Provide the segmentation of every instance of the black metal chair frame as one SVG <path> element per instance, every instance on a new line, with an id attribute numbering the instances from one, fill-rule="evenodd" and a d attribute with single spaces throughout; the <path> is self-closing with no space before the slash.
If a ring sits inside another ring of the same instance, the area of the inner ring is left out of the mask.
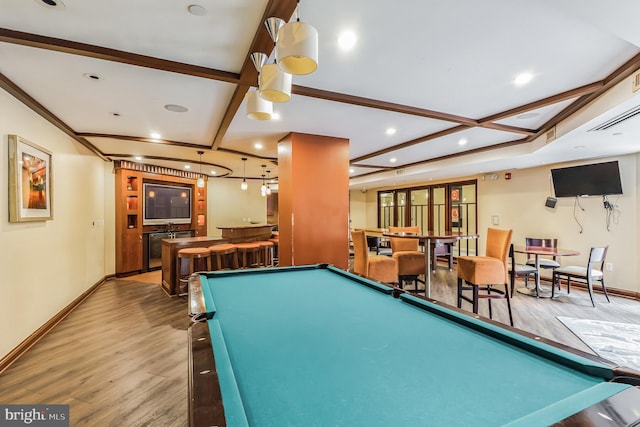
<path id="1" fill-rule="evenodd" d="M 593 296 L 593 282 L 600 282 L 604 294 L 608 302 L 610 302 L 607 292 L 604 279 L 604 266 L 608 249 L 608 245 L 604 247 L 593 247 L 590 249 L 590 253 L 586 269 L 586 274 L 574 274 L 562 271 L 565 267 L 558 269 L 554 269 L 552 280 L 552 298 L 555 298 L 556 283 L 560 290 L 560 282 L 563 277 L 567 279 L 567 294 L 570 293 L 571 278 L 577 279 L 580 282 L 584 283 L 586 281 L 587 286 L 592 305 L 595 307 L 595 304 Z M 599 271 L 603 274 L 598 278 L 593 277 L 591 273 L 593 269 Z"/>

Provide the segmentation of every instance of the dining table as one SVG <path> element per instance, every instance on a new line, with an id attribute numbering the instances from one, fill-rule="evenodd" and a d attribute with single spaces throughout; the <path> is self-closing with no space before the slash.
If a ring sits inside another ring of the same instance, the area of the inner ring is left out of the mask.
<path id="1" fill-rule="evenodd" d="M 514 253 L 522 253 L 534 256 L 535 263 L 535 267 L 538 272 L 535 281 L 535 287 L 533 288 L 522 287 L 517 289 L 517 292 L 526 295 L 535 297 L 550 298 L 552 294 L 552 289 L 544 288 L 540 285 L 540 257 L 545 256 L 552 257 L 573 256 L 581 255 L 579 251 L 571 249 L 566 249 L 550 247 L 518 245 L 514 245 Z"/>
<path id="2" fill-rule="evenodd" d="M 383 231 L 383 236 L 390 238 L 406 238 L 417 239 L 421 242 L 424 249 L 425 259 L 425 296 L 430 299 L 431 281 L 431 244 L 446 241 L 457 240 L 476 239 L 480 236 L 477 234 L 464 234 L 451 231 L 446 231 L 443 233 L 434 232 L 430 231 L 426 234 L 405 232 L 393 232 Z"/>

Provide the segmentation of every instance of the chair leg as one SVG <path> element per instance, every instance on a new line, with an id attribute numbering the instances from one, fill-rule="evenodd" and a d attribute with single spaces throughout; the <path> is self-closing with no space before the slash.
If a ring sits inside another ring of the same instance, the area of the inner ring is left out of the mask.
<path id="1" fill-rule="evenodd" d="M 458 289 L 457 298 L 457 308 L 461 308 L 462 302 L 462 280 L 463 279 L 459 278 L 457 280 Z"/>
<path id="2" fill-rule="evenodd" d="M 571 278 L 569 277 L 567 277 L 567 294 L 570 294 L 570 282 Z"/>
<path id="3" fill-rule="evenodd" d="M 505 295 L 507 302 L 508 311 L 510 323 L 510 326 L 514 327 L 512 312 L 510 302 L 510 297 L 508 293 L 507 291 L 506 293 L 506 283 L 505 285 Z"/>
<path id="4" fill-rule="evenodd" d="M 490 296 L 491 294 L 491 285 L 488 285 L 486 289 L 487 289 L 487 296 L 489 296 L 488 301 L 489 318 L 492 319 L 492 305 Z"/>
<path id="5" fill-rule="evenodd" d="M 473 312 L 474 314 L 478 314 L 479 306 L 479 286 L 474 285 L 473 287 L 472 285 L 473 295 L 473 299 L 472 306 Z"/>
<path id="6" fill-rule="evenodd" d="M 552 293 L 551 297 L 552 299 L 555 298 L 556 280 L 557 278 L 559 282 L 559 278 L 554 271 L 552 275 Z M 558 287 L 559 289 L 559 285 L 558 283 Z"/>
<path id="7" fill-rule="evenodd" d="M 595 304 L 593 296 L 593 287 L 592 282 L 588 277 L 587 279 L 587 283 L 589 294 L 591 301 L 593 307 L 595 307 Z"/>
<path id="8" fill-rule="evenodd" d="M 610 303 L 610 299 L 609 299 L 608 295 L 604 281 L 604 279 L 602 279 L 601 282 L 602 288 L 605 296 L 608 302 Z"/>

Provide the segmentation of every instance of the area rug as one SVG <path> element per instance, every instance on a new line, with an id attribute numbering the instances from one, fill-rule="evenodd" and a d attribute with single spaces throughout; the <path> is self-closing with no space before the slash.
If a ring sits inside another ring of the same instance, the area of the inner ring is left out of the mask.
<path id="1" fill-rule="evenodd" d="M 622 367 L 627 367 L 635 370 L 640 371 L 640 325 L 584 319 L 580 319 L 557 316 L 558 319 L 573 333 L 602 358 L 608 359 Z"/>

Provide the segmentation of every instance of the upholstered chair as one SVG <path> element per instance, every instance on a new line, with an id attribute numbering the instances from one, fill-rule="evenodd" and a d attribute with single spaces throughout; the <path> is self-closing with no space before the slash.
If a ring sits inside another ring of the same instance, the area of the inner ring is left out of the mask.
<path id="1" fill-rule="evenodd" d="M 512 230 L 505 230 L 488 228 L 487 235 L 485 256 L 463 256 L 457 258 L 458 295 L 457 306 L 461 309 L 462 299 L 471 303 L 473 312 L 477 314 L 479 299 L 488 299 L 489 317 L 492 318 L 491 299 L 506 299 L 510 323 L 513 327 L 513 319 L 511 310 L 508 284 L 509 280 L 508 269 L 508 258 L 512 235 Z M 468 290 L 472 290 L 471 298 L 463 293 Z M 480 291 L 486 291 L 486 294 L 481 294 Z"/>
<path id="2" fill-rule="evenodd" d="M 424 283 L 424 281 L 419 279 L 419 276 L 426 274 L 425 254 L 419 250 L 419 240 L 407 238 L 395 238 L 391 237 L 390 241 L 392 252 L 392 257 L 398 261 L 398 283 L 402 289 L 404 281 L 409 281 L 415 283 L 417 291 L 417 281 Z M 419 234 L 419 226 L 413 226 L 411 227 L 389 227 L 389 233 L 410 233 Z"/>
<path id="3" fill-rule="evenodd" d="M 369 255 L 369 250 L 366 237 L 364 230 L 352 230 L 351 234 L 354 252 L 353 272 L 376 281 L 386 283 L 395 283 L 398 278 L 398 264 L 396 260 L 390 257 L 379 255 Z"/>

